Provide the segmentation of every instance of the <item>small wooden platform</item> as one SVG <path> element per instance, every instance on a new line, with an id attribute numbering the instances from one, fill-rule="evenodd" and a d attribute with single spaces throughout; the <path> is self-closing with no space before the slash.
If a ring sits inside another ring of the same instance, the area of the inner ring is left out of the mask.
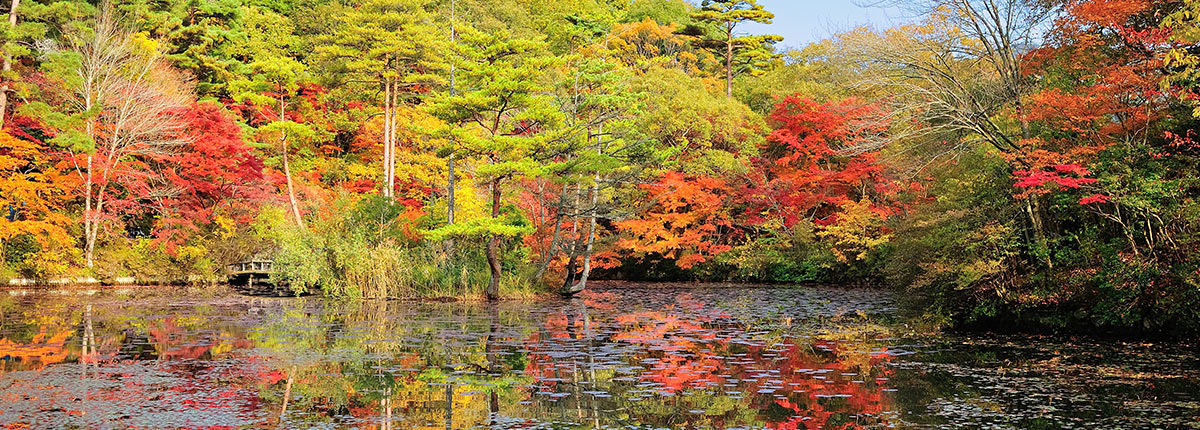
<path id="1" fill-rule="evenodd" d="M 271 296 L 275 297 L 290 296 L 295 294 L 284 284 L 278 284 L 271 281 L 271 276 L 274 272 L 274 264 L 271 259 L 255 258 L 234 263 L 227 266 L 229 284 L 240 294 L 259 296 Z"/>

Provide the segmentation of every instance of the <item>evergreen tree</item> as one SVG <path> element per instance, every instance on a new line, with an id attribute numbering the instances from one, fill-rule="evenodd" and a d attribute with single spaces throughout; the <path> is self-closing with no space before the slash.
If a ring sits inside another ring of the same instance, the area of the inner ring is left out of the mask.
<path id="1" fill-rule="evenodd" d="M 460 59 L 456 65 L 458 83 L 461 89 L 452 95 L 444 94 L 432 103 L 431 112 L 454 127 L 455 153 L 481 160 L 474 173 L 477 181 L 487 185 L 490 198 L 489 218 L 444 227 L 433 233 L 434 238 L 461 235 L 488 236 L 487 259 L 491 277 L 486 292 L 489 299 L 497 299 L 501 274 L 501 242 L 506 238 L 517 238 L 528 231 L 528 222 L 505 201 L 505 185 L 518 176 L 536 176 L 544 173 L 552 143 L 561 139 L 562 115 L 555 107 L 547 85 L 546 71 L 558 62 L 557 58 L 547 54 L 545 42 L 511 37 L 505 32 L 487 34 L 461 26 L 458 30 L 460 42 L 456 47 Z"/>
<path id="2" fill-rule="evenodd" d="M 398 119 L 397 110 L 400 104 L 414 101 L 432 85 L 441 82 L 440 72 L 447 67 L 443 59 L 446 52 L 447 41 L 441 36 L 422 0 L 370 0 L 357 7 L 346 10 L 339 16 L 331 34 L 326 35 L 317 49 L 317 61 L 329 76 L 331 87 L 366 95 L 365 100 L 377 104 L 384 118 L 382 195 L 393 197 L 395 186 L 396 128 Z"/>
<path id="3" fill-rule="evenodd" d="M 724 60 L 724 67 L 727 96 L 732 97 L 733 81 L 735 76 L 742 74 L 759 74 L 768 69 L 773 61 L 780 57 L 774 51 L 774 44 L 784 40 L 780 35 L 739 35 L 736 31 L 739 26 L 747 22 L 770 24 L 775 15 L 766 10 L 754 0 L 704 0 L 701 9 L 691 15 L 693 19 L 714 27 L 714 31 L 698 25 L 689 25 L 680 31 L 684 34 L 696 37 L 696 44 L 700 47 L 711 51 Z"/>

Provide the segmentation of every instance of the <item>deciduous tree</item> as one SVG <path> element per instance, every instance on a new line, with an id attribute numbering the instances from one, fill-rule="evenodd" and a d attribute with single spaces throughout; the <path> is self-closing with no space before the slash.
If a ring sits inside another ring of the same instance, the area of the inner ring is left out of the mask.
<path id="1" fill-rule="evenodd" d="M 204 228 L 219 222 L 247 224 L 257 215 L 256 210 L 269 195 L 264 187 L 263 163 L 243 138 L 241 127 L 235 121 L 231 114 L 215 103 L 199 103 L 189 107 L 181 117 L 186 123 L 187 143 L 172 154 L 156 159 L 155 171 L 160 179 L 152 196 L 157 201 L 161 215 L 156 234 L 174 244 L 199 234 Z"/>
<path id="2" fill-rule="evenodd" d="M 0 243 L 21 235 L 32 236 L 44 249 L 70 244 L 70 236 L 67 230 L 72 221 L 64 212 L 64 206 L 70 197 L 69 190 L 73 185 L 70 177 L 63 174 L 53 167 L 52 160 L 44 154 L 46 148 L 33 141 L 15 138 L 5 131 L 0 130 L 0 212 Z"/>
<path id="3" fill-rule="evenodd" d="M 51 141 L 70 152 L 70 164 L 82 183 L 85 261 L 88 268 L 93 266 L 96 243 L 102 229 L 111 216 L 106 205 L 119 189 L 133 192 L 135 199 L 142 176 L 134 172 L 142 165 L 140 157 L 171 152 L 184 142 L 181 132 L 185 125 L 179 118 L 180 111 L 190 96 L 190 88 L 183 83 L 183 78 L 165 62 L 156 43 L 122 28 L 107 9 L 102 12 L 89 32 L 72 36 L 70 49 L 54 53 L 46 68 L 59 79 L 66 92 L 64 106 L 51 106 L 41 101 L 24 106 L 31 116 L 40 118 L 55 136 Z"/>
<path id="4" fill-rule="evenodd" d="M 635 258 L 658 256 L 671 259 L 680 269 L 689 269 L 731 249 L 731 236 L 735 234 L 727 203 L 731 194 L 729 185 L 717 178 L 671 172 L 665 172 L 657 182 L 642 187 L 651 206 L 638 218 L 618 222 L 617 226 L 623 236 L 617 242 L 620 254 Z"/>

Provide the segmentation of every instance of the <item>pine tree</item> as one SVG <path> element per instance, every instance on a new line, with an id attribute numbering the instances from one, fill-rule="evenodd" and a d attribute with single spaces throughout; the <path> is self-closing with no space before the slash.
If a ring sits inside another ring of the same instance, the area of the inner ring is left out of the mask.
<path id="1" fill-rule="evenodd" d="M 317 50 L 318 63 L 335 79 L 329 86 L 369 95 L 369 101 L 377 103 L 384 118 L 382 195 L 393 197 L 395 186 L 397 107 L 407 100 L 412 101 L 432 85 L 441 82 L 440 71 L 447 67 L 443 59 L 448 45 L 432 21 L 432 16 L 425 10 L 426 2 L 419 0 L 371 0 L 340 15 L 331 34 L 325 36 Z"/>
<path id="2" fill-rule="evenodd" d="M 549 145 L 561 137 L 557 130 L 563 120 L 549 95 L 545 74 L 558 60 L 547 53 L 543 42 L 512 37 L 504 32 L 487 34 L 467 28 L 459 28 L 460 43 L 456 47 L 460 59 L 456 65 L 456 77 L 462 90 L 443 95 L 432 102 L 431 112 L 454 127 L 451 132 L 456 142 L 455 154 L 482 160 L 474 172 L 476 180 L 487 185 L 490 196 L 490 218 L 447 226 L 432 233 L 433 238 L 460 235 L 484 235 L 488 237 L 487 258 L 491 276 L 486 293 L 489 299 L 497 300 L 501 273 L 501 241 L 525 234 L 529 228 L 523 217 L 504 203 L 505 187 L 513 178 L 521 176 L 536 176 L 544 173 Z"/>
<path id="3" fill-rule="evenodd" d="M 742 74 L 759 74 L 769 68 L 772 61 L 779 57 L 774 51 L 774 44 L 783 40 L 782 36 L 774 35 L 739 36 L 736 30 L 742 23 L 751 22 L 770 24 L 775 15 L 766 10 L 754 0 L 704 0 L 701 9 L 692 15 L 693 19 L 715 26 L 715 35 L 700 26 L 692 25 L 684 28 L 681 33 L 696 37 L 696 44 L 700 47 L 714 52 L 718 57 L 723 58 L 727 96 L 732 96 L 733 81 L 736 76 Z"/>

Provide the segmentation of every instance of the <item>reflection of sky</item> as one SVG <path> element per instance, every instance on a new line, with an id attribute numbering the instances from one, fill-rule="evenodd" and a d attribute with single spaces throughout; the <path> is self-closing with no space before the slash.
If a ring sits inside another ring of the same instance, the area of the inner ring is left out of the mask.
<path id="1" fill-rule="evenodd" d="M 850 30 L 859 25 L 868 25 L 881 28 L 889 27 L 905 22 L 908 13 L 896 7 L 862 6 L 881 2 L 881 0 L 759 0 L 759 4 L 775 14 L 776 18 L 771 25 L 747 24 L 742 28 L 744 32 L 759 34 L 769 33 L 783 35 L 785 39 L 781 46 L 796 48 L 801 48 L 810 43 L 825 39 L 834 34 Z"/>

